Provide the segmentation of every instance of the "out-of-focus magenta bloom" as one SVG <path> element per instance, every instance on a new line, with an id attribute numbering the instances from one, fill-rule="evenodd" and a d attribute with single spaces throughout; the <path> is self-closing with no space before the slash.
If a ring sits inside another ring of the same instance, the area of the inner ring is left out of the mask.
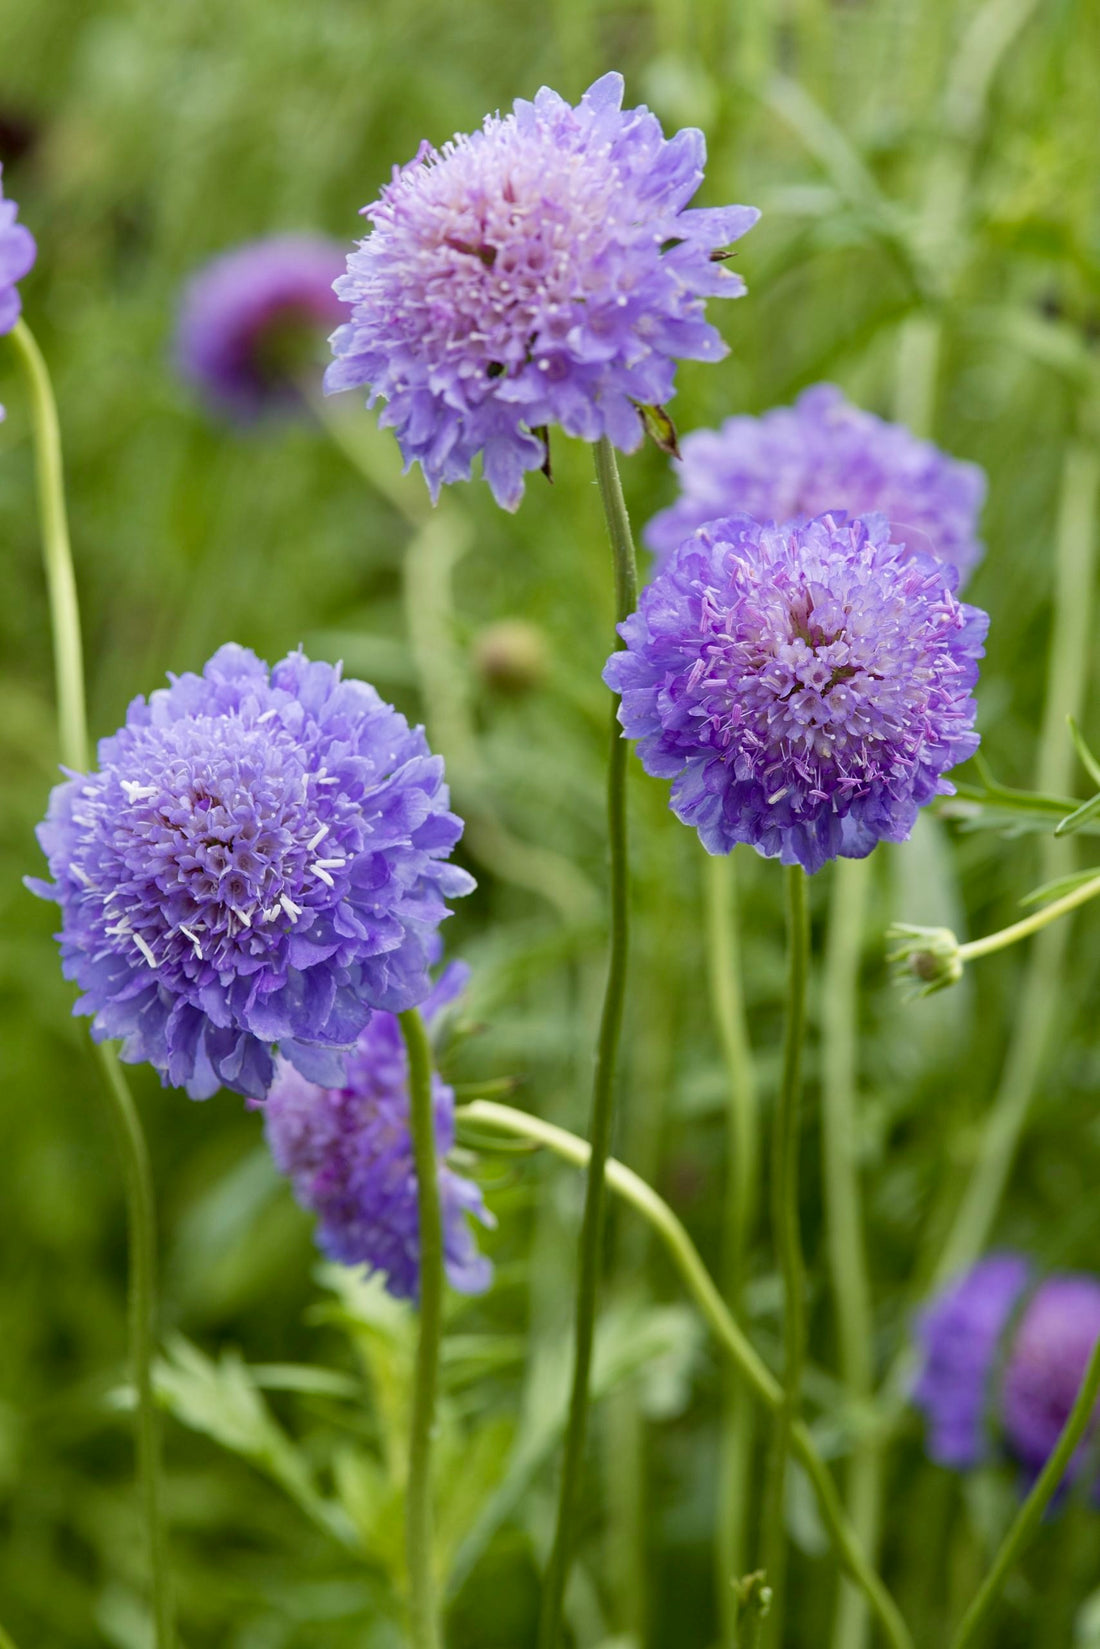
<path id="1" fill-rule="evenodd" d="M 407 463 L 420 462 L 434 498 L 443 484 L 468 479 L 477 453 L 498 504 L 514 510 L 523 496 L 524 474 L 547 459 L 543 431 L 553 424 L 589 442 L 605 436 L 620 450 L 633 451 L 644 438 L 639 407 L 661 405 L 672 396 L 677 359 L 718 360 L 727 348 L 705 317 L 705 298 L 740 296 L 745 283 L 721 262 L 721 249 L 751 228 L 759 213 L 747 207 L 688 209 L 704 177 L 705 141 L 700 131 L 686 128 L 667 141 L 657 118 L 644 107 L 622 110 L 623 77 L 609 73 L 589 88 L 575 108 L 548 87 L 437 150 L 426 143 L 364 212 L 374 227 L 352 255 L 336 290 L 353 311 L 335 334 L 327 391 L 364 386 L 387 403 L 381 421 L 394 428 Z"/>

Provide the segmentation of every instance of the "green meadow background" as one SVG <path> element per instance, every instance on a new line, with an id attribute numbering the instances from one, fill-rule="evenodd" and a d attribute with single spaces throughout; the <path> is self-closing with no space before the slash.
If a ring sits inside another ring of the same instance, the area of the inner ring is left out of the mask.
<path id="1" fill-rule="evenodd" d="M 434 533 L 414 536 L 423 489 L 401 490 L 394 452 L 355 403 L 242 431 L 209 419 L 172 369 L 171 339 L 181 283 L 213 252 L 273 230 L 322 230 L 349 244 L 391 166 L 547 82 L 572 99 L 613 66 L 667 126 L 703 126 L 711 160 L 699 203 L 753 202 L 765 216 L 737 250 L 750 295 L 710 311 L 732 348 L 721 366 L 685 365 L 673 410 L 680 431 L 783 402 L 822 377 L 988 470 L 987 554 L 967 593 L 993 616 L 979 703 L 985 754 L 1000 781 L 1089 794 L 1058 715 L 1044 716 L 1048 675 L 1099 741 L 1092 593 L 1100 403 L 1100 9 L 1086 0 L 747 0 L 734 4 L 473 0 L 0 1 L 0 160 L 40 251 L 24 305 L 57 379 L 95 735 L 115 729 L 129 701 L 234 638 L 272 661 L 299 644 L 366 677 L 430 732 L 470 826 L 461 855 L 481 884 L 447 929 L 475 976 L 446 1073 L 466 1086 L 513 1078 L 516 1102 L 583 1132 L 604 951 L 603 775 L 612 579 L 588 451 L 558 437 L 552 489 L 536 474 L 515 517 L 497 510 L 481 482 L 452 490 Z M 400 1644 L 400 1445 L 411 1323 L 373 1290 L 319 1263 L 308 1221 L 268 1162 L 259 1118 L 227 1093 L 199 1105 L 134 1071 L 159 1188 L 168 1500 L 184 1644 L 196 1649 L 393 1649 Z M 149 1642 L 125 1392 L 125 1218 L 108 1110 L 50 938 L 57 916 L 20 884 L 42 868 L 32 832 L 57 773 L 50 644 L 33 501 L 32 449 L 13 349 L 0 345 L 0 1037 L 0 1619 L 21 1649 L 144 1649 Z M 1032 959 L 1021 948 L 981 964 L 953 994 L 910 1005 L 886 977 L 884 930 L 891 918 L 944 922 L 974 936 L 1013 920 L 1020 896 L 1050 873 L 1050 845 L 930 820 L 907 846 L 875 854 L 862 941 L 858 1130 L 875 1319 L 875 1378 L 893 1366 L 956 1215 L 993 1105 L 1026 1117 L 991 1237 L 1055 1265 L 1100 1270 L 1100 925 L 1091 906 Z M 523 1649 L 533 1643 L 538 1579 L 550 1532 L 581 1182 L 571 1171 L 526 1153 L 477 1155 L 496 1229 L 494 1291 L 452 1310 L 441 1456 L 440 1568 L 448 1583 L 450 1649 Z M 724 1370 L 668 1267 L 628 1214 L 609 1224 L 607 1308 L 571 1626 L 579 1649 L 717 1649 L 726 1581 L 713 1569 Z M 706 856 L 632 761 L 635 938 L 616 1151 L 659 1185 L 719 1272 L 727 1194 L 727 1086 L 705 972 Z M 1006 1464 L 961 1481 L 925 1462 L 917 1418 L 902 1411 L 886 1467 L 881 1560 L 922 1646 L 945 1643 L 1011 1514 L 1016 1479 Z M 1000 1649 L 1100 1645 L 1100 1518 L 1073 1504 L 1043 1530 L 984 1640 Z M 837 1470 L 874 1413 L 844 1400 L 822 1222 L 818 1032 L 832 1006 L 815 983 L 803 1157 L 803 1229 L 812 1272 L 809 1419 Z M 737 853 L 744 986 L 764 1121 L 777 1078 L 783 982 L 782 900 L 777 866 Z M 796 1474 L 787 1507 L 794 1550 L 785 1645 L 860 1649 L 859 1625 L 833 1638 L 837 1583 L 807 1487 Z M 507 691 L 484 670 L 482 631 L 505 618 L 538 626 L 542 662 L 529 683 Z M 758 1232 L 743 1309 L 764 1356 L 779 1358 L 778 1280 Z M 675 493 L 667 462 L 652 448 L 623 462 L 626 494 L 637 528 Z M 1058 542 L 1072 562 L 1057 628 L 1052 610 Z M 823 944 L 831 871 L 813 884 L 815 942 Z"/>

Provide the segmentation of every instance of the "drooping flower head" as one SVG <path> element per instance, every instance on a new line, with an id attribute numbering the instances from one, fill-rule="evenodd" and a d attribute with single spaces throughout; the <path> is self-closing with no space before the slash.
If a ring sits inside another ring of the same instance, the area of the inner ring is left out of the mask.
<path id="1" fill-rule="evenodd" d="M 1053 1451 L 1071 1411 L 1100 1331 L 1100 1280 L 1084 1273 L 1054 1273 L 1036 1283 L 1033 1265 L 1021 1254 L 1003 1253 L 985 1258 L 944 1289 L 922 1312 L 916 1325 L 921 1364 L 912 1399 L 926 1416 L 928 1453 L 937 1463 L 962 1471 L 993 1460 L 1001 1449 L 1022 1466 L 1025 1485 L 1034 1480 Z M 1068 1484 L 1078 1472 L 1088 1450 L 1088 1437 L 1065 1475 Z"/>
<path id="2" fill-rule="evenodd" d="M 16 221 L 18 208 L 14 201 L 4 198 L 2 184 L 2 167 L 0 167 L 0 337 L 13 329 L 21 313 L 21 299 L 16 283 L 28 273 L 34 264 L 36 253 L 36 243 L 30 231 Z M 4 409 L 0 405 L 0 419 L 4 418 Z"/>
<path id="3" fill-rule="evenodd" d="M 310 1082 L 281 1058 L 263 1109 L 267 1139 L 278 1168 L 291 1179 L 298 1202 L 318 1216 L 317 1243 L 329 1257 L 348 1266 L 366 1265 L 384 1275 L 388 1291 L 400 1298 L 416 1298 L 419 1290 L 419 1225 L 416 1171 L 411 1137 L 407 1055 L 398 1020 L 390 1013 L 377 1013 L 360 1036 L 340 1087 L 321 1087 Z M 448 1167 L 443 1160 L 454 1144 L 454 1092 L 434 1072 L 432 1079 L 446 1271 L 452 1287 L 473 1294 L 489 1287 L 491 1263 L 479 1253 L 466 1215 L 493 1225 L 477 1185 Z M 459 963 L 448 967 L 420 1010 L 429 1023 L 464 986 L 468 970 Z"/>
<path id="4" fill-rule="evenodd" d="M 979 466 L 951 458 L 929 441 L 919 440 L 903 425 L 889 423 L 850 404 L 835 385 L 821 383 L 803 392 L 794 407 L 774 408 L 760 417 L 732 416 L 716 431 L 696 430 L 683 439 L 678 473 L 682 496 L 649 523 L 645 541 L 663 559 L 693 531 L 711 520 L 743 512 L 763 522 L 784 522 L 842 510 L 850 515 L 885 514 L 893 541 L 911 551 L 920 550 L 954 566 L 964 581 L 983 553 L 976 530 L 987 484 Z"/>
<path id="5" fill-rule="evenodd" d="M 524 473 L 546 462 L 545 429 L 553 423 L 588 442 L 605 435 L 621 450 L 633 451 L 644 437 L 638 407 L 663 405 L 672 395 L 676 359 L 718 360 L 727 349 L 703 312 L 707 296 L 740 296 L 745 285 L 714 256 L 751 227 L 759 213 L 748 207 L 686 210 L 704 177 L 705 143 L 701 132 L 688 128 L 666 141 L 657 118 L 644 107 L 622 110 L 623 77 L 610 73 L 592 85 L 575 108 L 548 88 L 437 150 L 426 143 L 364 212 L 373 225 L 335 289 L 352 308 L 351 320 L 335 332 L 327 391 L 366 385 L 387 403 L 381 421 L 394 428 L 408 465 L 419 460 L 434 498 L 442 484 L 468 478 L 477 453 L 497 502 L 512 510 L 522 498 Z"/>
<path id="6" fill-rule="evenodd" d="M 344 1057 L 377 1008 L 402 1012 L 428 994 L 427 946 L 448 910 L 444 899 L 470 891 L 472 878 L 445 860 L 461 834 L 461 821 L 449 811 L 442 759 L 431 755 L 423 735 L 363 682 L 341 679 L 340 669 L 293 654 L 271 669 L 247 649 L 227 644 L 203 669 L 130 704 L 124 728 L 99 744 L 97 770 L 72 776 L 54 790 L 39 837 L 55 882 L 29 885 L 61 905 L 63 971 L 82 988 L 75 1012 L 91 1015 L 96 1039 L 123 1038 L 123 1059 L 153 1064 L 165 1081 L 203 1099 L 222 1085 L 261 1098 L 272 1080 L 274 1048 L 313 1081 L 340 1081 Z"/>
<path id="7" fill-rule="evenodd" d="M 831 857 L 865 857 L 879 840 L 905 840 L 922 805 L 953 788 L 943 775 L 976 750 L 974 686 L 987 616 L 956 601 L 954 570 L 919 552 L 900 557 L 884 517 L 828 516 L 775 528 L 741 516 L 713 522 L 685 542 L 642 594 L 638 611 L 618 627 L 627 647 L 609 660 L 603 680 L 622 697 L 619 719 L 651 775 L 673 779 L 671 805 L 678 818 L 696 827 L 708 852 L 727 853 L 739 841 L 814 873 Z"/>
<path id="8" fill-rule="evenodd" d="M 331 287 L 343 265 L 342 248 L 320 236 L 280 235 L 249 242 L 211 260 L 192 278 L 185 290 L 177 329 L 176 356 L 181 372 L 196 385 L 213 412 L 245 423 L 268 411 L 300 406 L 300 374 L 315 368 L 326 332 L 341 318 L 342 308 Z"/>

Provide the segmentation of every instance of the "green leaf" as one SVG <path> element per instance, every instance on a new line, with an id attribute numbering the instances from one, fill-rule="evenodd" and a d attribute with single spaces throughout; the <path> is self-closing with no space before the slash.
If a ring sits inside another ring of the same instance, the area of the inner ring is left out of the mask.
<path id="1" fill-rule="evenodd" d="M 1069 730 L 1079 758 L 1083 766 L 1095 784 L 1100 788 L 1100 761 L 1094 756 L 1081 731 L 1075 718 L 1071 714 L 1067 719 Z"/>
<path id="2" fill-rule="evenodd" d="M 1020 906 L 1036 906 L 1049 903 L 1071 892 L 1100 876 L 1100 868 L 1093 866 L 1086 869 L 1068 874 L 1045 883 L 1028 893 L 1019 900 Z"/>
<path id="3" fill-rule="evenodd" d="M 1095 821 L 1100 820 L 1100 792 L 1095 796 L 1062 819 L 1055 828 L 1054 833 L 1058 837 L 1075 833 Z"/>

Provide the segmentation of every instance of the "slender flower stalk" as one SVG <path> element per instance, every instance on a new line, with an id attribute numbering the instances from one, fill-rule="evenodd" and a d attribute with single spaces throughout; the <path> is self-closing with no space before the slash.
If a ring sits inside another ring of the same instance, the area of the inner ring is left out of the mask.
<path id="1" fill-rule="evenodd" d="M 810 941 L 806 875 L 799 865 L 786 868 L 788 911 L 788 991 L 782 1079 L 773 1119 L 771 1154 L 771 1214 L 773 1238 L 783 1282 L 783 1341 L 784 1345 L 783 1400 L 777 1411 L 765 1489 L 762 1540 L 762 1563 L 774 1600 L 764 1628 L 764 1642 L 781 1643 L 786 1561 L 784 1493 L 794 1425 L 798 1417 L 806 1343 L 805 1278 L 800 1232 L 798 1158 L 803 1046 L 805 1034 L 806 994 Z"/>
<path id="2" fill-rule="evenodd" d="M 683 1282 L 722 1349 L 756 1397 L 773 1414 L 785 1406 L 784 1388 L 764 1363 L 726 1305 L 683 1224 L 668 1205 L 645 1181 L 615 1159 L 606 1162 L 606 1182 L 610 1189 L 645 1218 L 664 1245 Z M 791 1429 L 791 1448 L 809 1477 L 828 1537 L 841 1568 L 863 1591 L 891 1649 L 913 1649 L 911 1636 L 891 1596 L 871 1565 L 844 1511 L 836 1486 L 814 1443 L 809 1429 L 799 1420 Z M 536 1142 L 579 1168 L 587 1168 L 592 1153 L 588 1144 L 576 1136 L 541 1119 L 496 1102 L 479 1100 L 458 1109 L 456 1119 Z"/>
<path id="3" fill-rule="evenodd" d="M 826 1251 L 836 1315 L 840 1374 L 852 1405 L 869 1404 L 873 1389 L 873 1314 L 863 1233 L 862 1198 L 856 1146 L 856 1111 L 858 1072 L 858 978 L 861 936 L 872 860 L 838 860 L 834 867 L 822 991 L 822 1146 Z M 879 1523 L 879 1447 L 875 1437 L 861 1432 L 852 1445 L 847 1474 L 846 1506 L 863 1544 L 873 1551 Z M 864 1600 L 856 1590 L 845 1584 L 839 1593 L 832 1640 L 834 1649 L 860 1649 L 866 1637 L 867 1614 Z"/>
<path id="4" fill-rule="evenodd" d="M 742 988 L 735 861 L 732 855 L 707 855 L 705 898 L 708 971 L 712 1013 L 725 1067 L 728 1086 L 727 1133 L 728 1166 L 724 1226 L 723 1280 L 729 1309 L 736 1316 L 740 1311 L 756 1212 L 758 1169 L 758 1128 L 756 1083 Z M 718 1512 L 715 1535 L 716 1578 L 724 1644 L 737 1644 L 738 1616 L 743 1612 L 730 1582 L 747 1567 L 748 1490 L 755 1417 L 744 1380 L 729 1369 L 723 1391 Z M 759 1610 L 752 1610 L 751 1619 L 759 1620 Z"/>
<path id="5" fill-rule="evenodd" d="M 137 1465 L 142 1491 L 148 1547 L 156 1649 L 174 1649 L 175 1631 L 162 1506 L 159 1426 L 153 1391 L 152 1364 L 156 1333 L 156 1234 L 152 1177 L 141 1123 L 113 1044 L 101 1044 L 96 1051 L 105 1077 L 122 1158 L 129 1231 L 129 1341 L 136 1400 Z M 86 770 L 88 748 L 80 619 L 67 517 L 59 423 L 48 369 L 30 329 L 20 320 L 11 333 L 26 377 L 34 432 L 39 511 L 54 649 L 61 760 L 76 773 Z"/>
<path id="6" fill-rule="evenodd" d="M 615 1076 L 624 1005 L 628 954 L 628 874 L 626 796 L 627 744 L 618 725 L 619 697 L 613 697 L 607 799 L 611 872 L 611 940 L 608 973 L 597 1047 L 590 1129 L 592 1152 L 588 1175 L 580 1243 L 575 1325 L 574 1373 L 564 1451 L 555 1537 L 545 1583 L 539 1631 L 539 1649 L 556 1649 L 560 1634 L 565 1587 L 571 1558 L 574 1514 L 582 1471 L 589 1396 L 589 1378 L 596 1316 L 604 1206 L 604 1179 L 611 1138 Z M 605 436 L 595 446 L 595 466 L 614 563 L 616 622 L 622 623 L 634 610 L 637 594 L 635 551 L 613 447 Z"/>
<path id="7" fill-rule="evenodd" d="M 435 1141 L 430 1050 L 423 1021 L 415 1008 L 398 1015 L 409 1061 L 410 1120 L 417 1180 L 420 1253 L 419 1332 L 411 1419 L 408 1475 L 406 1487 L 406 1552 L 409 1588 L 409 1617 L 412 1649 L 441 1649 L 442 1641 L 435 1598 L 431 1458 L 442 1331 L 444 1256 Z"/>
<path id="8" fill-rule="evenodd" d="M 1100 873 L 1062 897 L 1043 907 L 1032 915 L 983 938 L 959 946 L 958 953 L 959 960 L 964 963 L 1008 947 L 1040 931 L 1054 921 L 1100 894 Z"/>
<path id="9" fill-rule="evenodd" d="M 0 1649 L 16 1649 L 14 1641 L 0 1624 Z"/>
<path id="10" fill-rule="evenodd" d="M 1013 1565 L 1033 1538 L 1045 1512 L 1063 1480 L 1065 1472 L 1090 1422 L 1100 1389 L 1100 1341 L 1099 1337 L 1094 1347 L 1075 1402 L 1055 1448 L 1003 1540 L 990 1569 L 951 1643 L 951 1649 L 964 1649 L 975 1640 L 987 1618 Z"/>

